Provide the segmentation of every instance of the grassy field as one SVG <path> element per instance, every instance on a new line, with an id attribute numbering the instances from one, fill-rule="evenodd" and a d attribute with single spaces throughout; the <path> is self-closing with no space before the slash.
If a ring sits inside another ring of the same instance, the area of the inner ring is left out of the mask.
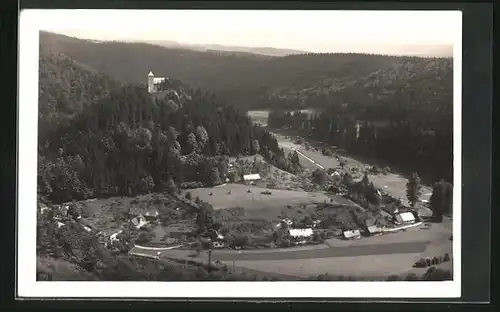
<path id="1" fill-rule="evenodd" d="M 389 275 L 406 273 L 414 262 L 419 259 L 420 253 L 406 253 L 408 254 L 373 255 L 349 257 L 311 258 L 306 260 L 302 259 L 275 260 L 243 261 L 237 261 L 234 265 L 264 272 L 270 272 L 287 275 L 291 274 L 305 278 L 314 275 L 318 275 L 327 273 L 331 275 L 358 277 L 361 279 L 385 280 Z M 226 264 L 231 265 L 232 261 L 225 261 Z"/>
<path id="2" fill-rule="evenodd" d="M 268 121 L 269 111 L 265 110 L 261 110 L 263 111 L 249 111 L 248 114 L 247 114 L 254 123 L 258 123 L 262 125 L 263 126 L 267 126 Z"/>
<path id="3" fill-rule="evenodd" d="M 296 175 L 280 169 L 266 162 L 261 155 L 255 155 L 253 156 L 240 157 L 240 161 L 244 164 L 245 171 L 249 173 L 259 173 L 262 178 L 253 185 L 265 188 L 293 190 L 304 191 L 302 190 L 313 191 L 319 187 L 310 181 L 310 172 L 304 172 Z M 255 160 L 258 164 L 259 170 L 254 169 L 254 164 Z M 229 160 L 237 165 L 236 158 L 233 157 Z"/>
<path id="4" fill-rule="evenodd" d="M 216 209 L 225 209 L 235 207 L 241 207 L 247 210 L 253 210 L 277 208 L 283 208 L 288 205 L 292 206 L 303 205 L 318 203 L 330 202 L 330 198 L 326 195 L 320 192 L 309 192 L 288 190 L 268 189 L 256 186 L 239 184 L 230 184 L 209 188 L 201 188 L 189 190 L 194 198 L 198 197 L 203 201 L 210 203 Z M 271 195 L 261 194 L 265 191 L 270 191 Z"/>

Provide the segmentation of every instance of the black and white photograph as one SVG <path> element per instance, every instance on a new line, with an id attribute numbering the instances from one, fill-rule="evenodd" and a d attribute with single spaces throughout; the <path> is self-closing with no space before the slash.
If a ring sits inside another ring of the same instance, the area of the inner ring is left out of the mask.
<path id="1" fill-rule="evenodd" d="M 240 10 L 24 10 L 20 17 L 19 155 L 22 159 L 19 171 L 18 263 L 19 295 L 42 297 L 351 297 L 461 297 L 461 188 L 461 145 L 461 104 L 462 12 L 456 11 Z"/>

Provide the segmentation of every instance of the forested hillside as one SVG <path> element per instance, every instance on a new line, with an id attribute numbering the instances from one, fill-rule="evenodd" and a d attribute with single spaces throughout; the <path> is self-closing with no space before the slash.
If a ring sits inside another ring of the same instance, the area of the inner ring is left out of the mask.
<path id="1" fill-rule="evenodd" d="M 70 58 L 62 54 L 55 54 L 48 51 L 41 50 L 39 58 L 39 102 L 38 106 L 39 114 L 39 136 L 42 141 L 45 140 L 46 132 L 56 129 L 60 124 L 64 124 L 90 105 L 96 103 L 101 99 L 109 95 L 111 89 L 118 87 L 120 83 L 88 66 L 76 62 Z"/>
<path id="2" fill-rule="evenodd" d="M 433 182 L 442 178 L 452 182 L 453 165 L 453 92 L 452 59 L 410 59 L 403 64 L 384 70 L 380 70 L 357 81 L 345 89 L 345 93 L 325 108 L 324 112 L 313 117 L 299 112 L 293 114 L 285 111 L 274 110 L 270 115 L 269 124 L 273 127 L 291 126 L 314 138 L 340 147 L 351 153 L 363 155 L 378 159 L 394 166 L 399 166 L 408 171 L 417 171 Z"/>
<path id="3" fill-rule="evenodd" d="M 39 192 L 57 202 L 103 195 L 130 195 L 165 189 L 173 184 L 192 183 L 204 185 L 216 185 L 225 180 L 227 169 L 227 156 L 246 155 L 260 153 L 269 160 L 284 169 L 288 166 L 282 150 L 278 146 L 277 142 L 268 132 L 254 126 L 245 114 L 219 100 L 214 94 L 192 89 L 179 81 L 169 79 L 164 83 L 163 92 L 151 97 L 144 85 L 127 84 L 121 85 L 111 82 L 107 85 L 93 85 L 101 82 L 94 72 L 78 66 L 67 57 L 51 55 L 50 73 L 41 72 L 40 76 L 48 77 L 42 81 L 40 89 L 57 84 L 57 89 L 49 87 L 47 96 L 52 99 L 53 93 L 71 95 L 64 110 L 54 106 L 51 116 L 66 120 L 71 119 L 69 123 L 60 124 L 39 141 Z M 72 96 L 85 88 L 104 89 L 99 96 L 92 98 Z M 57 82 L 69 72 L 74 77 L 89 77 L 88 81 L 74 79 L 67 83 Z M 40 120 L 50 123 L 45 114 L 40 114 Z M 40 71 L 46 71 L 50 66 L 43 66 Z"/>
<path id="4" fill-rule="evenodd" d="M 263 57 L 248 53 L 206 52 L 166 48 L 142 43 L 93 42 L 42 32 L 41 37 L 41 78 L 40 106 L 44 120 L 50 120 L 51 115 L 68 116 L 80 111 L 90 103 L 96 103 L 118 85 L 107 77 L 112 77 L 121 83 L 146 84 L 146 72 L 151 69 L 160 76 L 175 77 L 194 86 L 215 92 L 219 99 L 241 109 L 262 108 L 282 109 L 317 108 L 323 113 L 310 124 L 318 139 L 326 139 L 340 146 L 379 157 L 388 162 L 405 163 L 421 171 L 437 172 L 441 176 L 451 180 L 453 94 L 453 59 L 350 54 L 307 54 L 282 57 Z M 347 118 L 353 120 L 370 123 L 372 127 L 363 126 L 362 134 L 377 125 L 377 142 L 358 140 L 359 149 L 333 138 L 330 127 Z M 248 147 L 248 143 L 224 134 L 225 124 L 205 122 L 210 139 L 206 150 L 207 156 L 215 153 L 215 143 L 219 137 L 224 138 L 228 148 L 235 148 L 229 154 Z M 173 103 L 181 109 L 170 116 L 172 122 L 181 123 L 180 114 L 207 114 L 205 120 L 212 120 L 215 109 L 191 111 L 189 107 L 212 107 L 201 103 L 214 99 L 211 95 L 197 94 L 188 107 Z M 182 148 L 187 149 L 187 137 L 199 124 L 189 129 L 177 123 Z M 148 97 L 139 91 L 130 91 L 142 101 Z M 159 105 L 143 104 L 147 107 L 155 107 L 151 115 L 156 116 Z M 116 127 L 121 117 L 112 117 L 113 121 L 111 128 Z M 121 99 L 123 90 L 113 94 L 113 98 Z M 249 137 L 247 130 L 243 130 L 243 137 Z M 153 118 L 155 125 L 161 117 Z M 60 56 L 61 52 L 72 58 Z M 98 74 L 93 68 L 107 75 Z M 250 129 L 246 122 L 240 123 Z M 224 113 L 230 109 L 224 106 Z M 390 146 L 398 146 L 397 151 Z"/>
<path id="5" fill-rule="evenodd" d="M 249 109 L 260 109 L 278 106 L 294 109 L 301 107 L 323 107 L 339 104 L 348 100 L 355 101 L 356 96 L 361 90 L 360 80 L 372 80 L 375 76 L 382 83 L 396 84 L 400 81 L 407 82 L 406 78 L 399 75 L 400 69 L 406 67 L 409 73 L 424 79 L 421 73 L 411 68 L 420 68 L 422 63 L 433 67 L 435 62 L 450 62 L 447 58 L 425 58 L 343 53 L 302 54 L 279 57 L 263 56 L 250 53 L 236 53 L 217 51 L 207 52 L 169 48 L 143 43 L 95 42 L 77 39 L 50 33 L 42 32 L 40 40 L 42 49 L 57 52 L 62 52 L 79 62 L 85 64 L 126 83 L 145 83 L 149 70 L 160 76 L 173 76 L 191 85 L 216 92 L 218 96 L 237 106 Z M 429 70 L 428 74 L 437 74 Z"/>

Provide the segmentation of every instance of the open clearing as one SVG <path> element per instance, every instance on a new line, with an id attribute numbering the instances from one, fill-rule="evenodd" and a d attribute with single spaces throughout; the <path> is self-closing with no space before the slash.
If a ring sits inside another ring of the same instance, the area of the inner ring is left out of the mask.
<path id="1" fill-rule="evenodd" d="M 265 110 L 261 110 L 263 111 L 249 111 L 248 114 L 252 121 L 259 124 L 263 126 L 267 126 L 268 119 L 269 115 L 269 111 Z"/>
<path id="2" fill-rule="evenodd" d="M 268 189 L 250 185 L 234 184 L 230 183 L 225 185 L 209 188 L 201 188 L 189 190 L 194 198 L 198 197 L 203 201 L 205 201 L 212 205 L 214 209 L 224 209 L 238 207 L 246 209 L 244 210 L 278 208 L 282 208 L 288 205 L 292 206 L 319 203 L 330 202 L 330 197 L 320 192 L 309 192 L 288 190 Z M 260 192 L 270 191 L 272 193 L 267 195 Z M 344 198 L 338 198 L 339 204 Z"/>

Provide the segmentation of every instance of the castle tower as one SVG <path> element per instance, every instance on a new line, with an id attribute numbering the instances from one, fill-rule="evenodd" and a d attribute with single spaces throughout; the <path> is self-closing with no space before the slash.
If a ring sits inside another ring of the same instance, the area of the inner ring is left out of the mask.
<path id="1" fill-rule="evenodd" d="M 155 92 L 154 87 L 154 75 L 151 70 L 148 75 L 148 92 L 151 93 Z"/>

